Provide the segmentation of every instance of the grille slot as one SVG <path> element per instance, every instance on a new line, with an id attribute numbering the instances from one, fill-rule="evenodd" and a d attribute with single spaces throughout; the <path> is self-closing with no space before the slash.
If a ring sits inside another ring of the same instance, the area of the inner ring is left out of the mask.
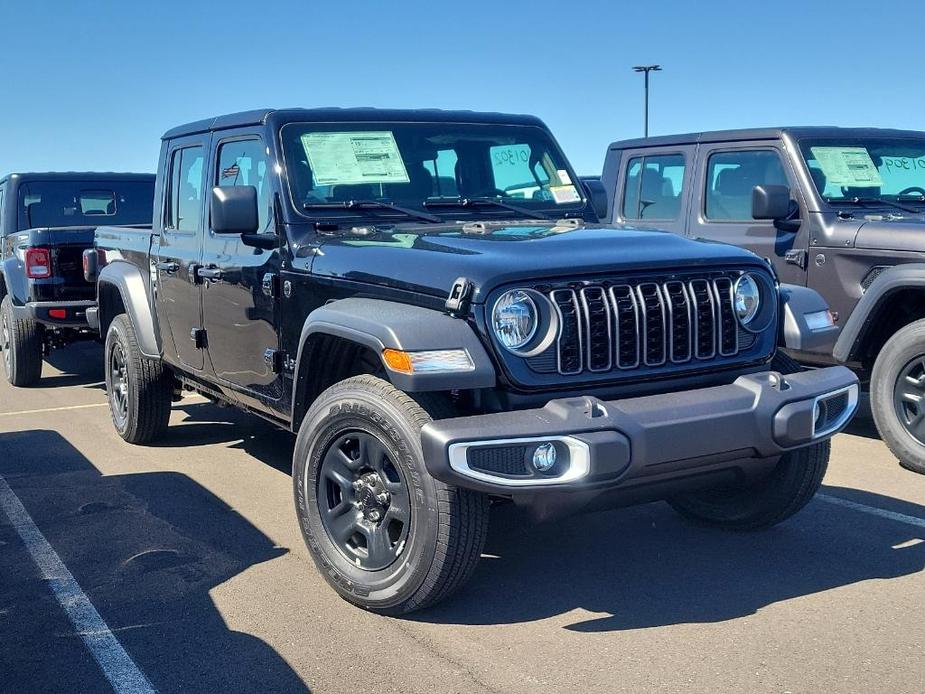
<path id="1" fill-rule="evenodd" d="M 714 279 L 713 284 L 717 301 L 719 324 L 719 353 L 723 356 L 732 356 L 738 352 L 738 323 L 735 317 L 733 303 L 733 284 L 731 279 L 723 277 Z"/>
<path id="2" fill-rule="evenodd" d="M 529 476 L 530 472 L 526 466 L 527 446 L 507 446 L 494 448 L 473 448 L 468 451 L 468 464 L 473 469 L 486 472 L 512 476 Z"/>
<path id="3" fill-rule="evenodd" d="M 734 273 L 712 272 L 696 276 L 611 284 L 607 281 L 587 283 L 579 289 L 565 288 L 552 289 L 548 294 L 559 317 L 560 328 L 556 343 L 548 352 L 549 367 L 563 375 L 573 375 L 585 372 L 595 373 L 696 362 L 734 356 L 754 347 L 755 336 L 742 330 L 735 316 L 733 292 L 735 277 Z M 530 362 L 531 368 L 539 365 L 535 356 Z"/>
<path id="4" fill-rule="evenodd" d="M 582 340 L 578 304 L 574 291 L 570 289 L 562 289 L 552 291 L 551 297 L 559 317 L 560 323 L 560 333 L 557 341 L 558 355 L 558 372 L 564 375 L 579 374 L 583 369 L 582 352 Z"/>
<path id="5" fill-rule="evenodd" d="M 604 289 L 600 287 L 589 287 L 579 290 L 584 317 L 586 354 L 587 368 L 593 372 L 609 371 L 612 367 L 612 343 L 611 312 Z"/>

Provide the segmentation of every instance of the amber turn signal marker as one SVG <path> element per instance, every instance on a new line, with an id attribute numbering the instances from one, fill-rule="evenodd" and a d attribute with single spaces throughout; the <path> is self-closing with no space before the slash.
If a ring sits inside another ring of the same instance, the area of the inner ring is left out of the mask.
<path id="1" fill-rule="evenodd" d="M 383 351 L 383 358 L 387 366 L 391 369 L 398 372 L 409 374 L 413 373 L 413 367 L 410 355 L 406 352 L 388 348 Z"/>

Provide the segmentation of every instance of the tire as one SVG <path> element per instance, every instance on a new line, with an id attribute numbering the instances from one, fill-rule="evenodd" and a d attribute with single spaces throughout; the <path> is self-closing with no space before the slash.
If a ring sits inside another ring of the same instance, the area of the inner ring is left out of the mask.
<path id="1" fill-rule="evenodd" d="M 330 585 L 347 601 L 380 614 L 401 615 L 430 606 L 448 597 L 471 577 L 481 555 L 488 524 L 488 498 L 484 495 L 451 486 L 431 478 L 425 467 L 420 442 L 420 429 L 432 419 L 420 404 L 384 380 L 371 376 L 358 376 L 339 382 L 322 393 L 310 408 L 299 428 L 293 459 L 293 479 L 296 510 L 303 537 L 316 566 Z"/>
<path id="2" fill-rule="evenodd" d="M 0 349 L 3 353 L 3 365 L 7 381 L 14 386 L 23 387 L 35 385 L 40 379 L 43 363 L 43 347 L 44 327 L 35 321 L 16 319 L 13 313 L 12 299 L 7 294 L 0 303 Z"/>
<path id="3" fill-rule="evenodd" d="M 904 394 L 913 399 L 918 395 L 925 397 L 925 320 L 919 320 L 908 325 L 896 332 L 886 343 L 878 355 L 872 372 L 870 388 L 871 411 L 882 440 L 905 468 L 925 475 L 925 399 L 920 406 L 904 399 Z M 912 381 L 919 381 L 922 385 L 915 385 Z"/>
<path id="4" fill-rule="evenodd" d="M 830 452 L 830 441 L 826 441 L 786 453 L 768 477 L 747 486 L 704 491 L 679 496 L 669 500 L 670 505 L 683 516 L 698 523 L 739 531 L 763 530 L 780 523 L 801 510 L 813 497 L 819 488 L 827 468 Z"/>
<path id="5" fill-rule="evenodd" d="M 104 351 L 105 380 L 113 423 L 120 437 L 127 442 L 135 444 L 147 443 L 159 437 L 166 429 L 170 415 L 173 389 L 173 378 L 159 360 L 145 358 L 139 349 L 133 325 L 124 313 L 114 318 L 107 332 Z"/>

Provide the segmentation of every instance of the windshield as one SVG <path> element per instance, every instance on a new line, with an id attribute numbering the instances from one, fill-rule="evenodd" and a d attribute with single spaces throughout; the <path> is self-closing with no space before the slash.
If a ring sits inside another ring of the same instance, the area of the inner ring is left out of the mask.
<path id="1" fill-rule="evenodd" d="M 800 147 L 814 183 L 821 196 L 829 203 L 854 200 L 925 201 L 925 139 L 841 138 L 819 140 L 801 141 Z"/>
<path id="2" fill-rule="evenodd" d="M 153 212 L 154 184 L 153 179 L 149 181 L 34 181 L 21 184 L 19 193 L 18 226 L 19 230 L 42 227 L 89 226 L 151 224 Z"/>
<path id="3" fill-rule="evenodd" d="M 566 160 L 544 129 L 532 126 L 450 123 L 365 122 L 361 123 L 294 123 L 283 126 L 281 136 L 293 201 L 297 209 L 312 217 L 356 216 L 361 212 L 377 217 L 394 217 L 395 210 L 379 203 L 428 212 L 432 215 L 522 217 L 544 211 L 561 217 L 584 207 L 585 200 Z M 360 201 L 373 204 L 349 205 Z"/>

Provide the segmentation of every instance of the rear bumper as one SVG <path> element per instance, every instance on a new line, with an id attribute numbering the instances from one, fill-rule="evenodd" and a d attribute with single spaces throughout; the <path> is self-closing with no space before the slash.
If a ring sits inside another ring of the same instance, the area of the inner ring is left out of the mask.
<path id="1" fill-rule="evenodd" d="M 787 451 L 819 443 L 840 431 L 848 424 L 857 407 L 858 379 L 849 369 L 839 366 L 783 376 L 773 371 L 743 376 L 730 385 L 604 402 L 592 397 L 552 400 L 543 408 L 434 421 L 423 428 L 422 439 L 425 462 L 432 476 L 456 486 L 518 498 L 532 503 L 546 495 L 561 497 L 565 493 L 581 496 L 619 488 L 650 488 L 655 497 L 680 492 L 707 478 L 724 476 L 731 479 L 765 472 Z M 532 464 L 534 450 L 545 441 L 557 449 L 557 464 L 547 473 L 536 472 Z"/>
<path id="2" fill-rule="evenodd" d="M 22 306 L 13 306 L 14 316 L 21 320 L 33 320 L 50 327 L 69 327 L 80 328 L 89 327 L 87 319 L 87 311 L 96 306 L 96 302 L 91 300 L 82 300 L 78 301 L 52 301 L 28 302 Z"/>

